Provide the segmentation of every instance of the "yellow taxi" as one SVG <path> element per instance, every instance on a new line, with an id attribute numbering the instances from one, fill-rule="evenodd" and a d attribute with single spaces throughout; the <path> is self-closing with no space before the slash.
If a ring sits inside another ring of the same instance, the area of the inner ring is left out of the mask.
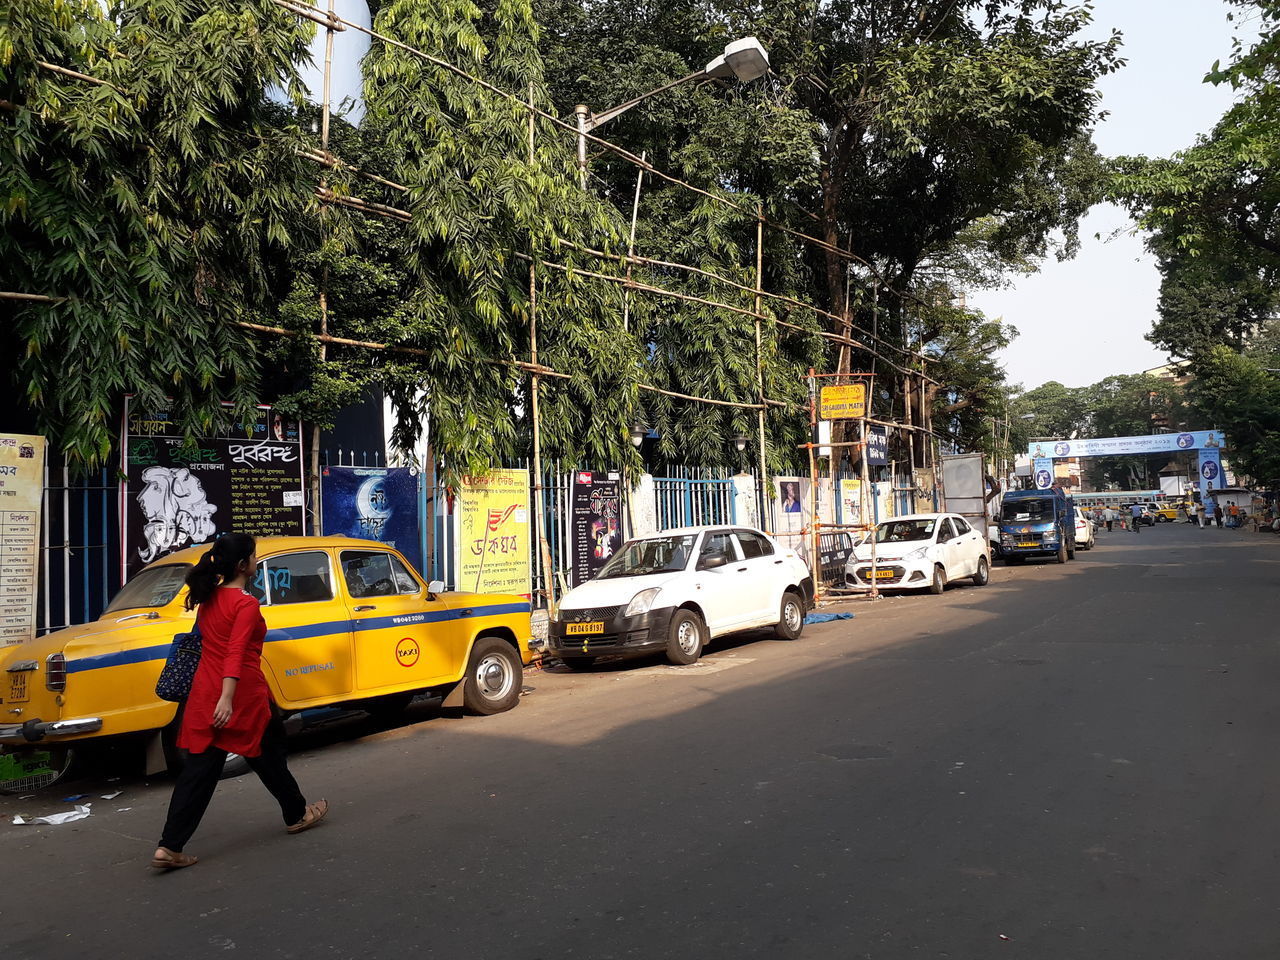
<path id="1" fill-rule="evenodd" d="M 345 703 L 382 713 L 402 709 L 417 692 L 442 694 L 446 706 L 462 706 L 477 714 L 493 714 L 513 708 L 521 696 L 523 667 L 530 662 L 530 603 L 523 596 L 445 592 L 440 582 L 427 583 L 397 551 L 379 542 L 340 537 L 264 537 L 257 540 L 258 568 L 248 590 L 260 600 L 267 630 L 261 659 L 276 707 L 284 714 Z M 156 768 L 164 733 L 173 731 L 178 705 L 158 699 L 153 690 L 175 634 L 191 631 L 195 613 L 184 610 L 186 572 L 208 548 L 207 544 L 176 552 L 144 568 L 127 583 L 97 621 L 51 633 L 30 642 L 0 649 L 0 790 L 8 783 L 30 786 L 66 759 L 68 745 L 125 734 L 151 734 L 149 767 Z"/>
<path id="2" fill-rule="evenodd" d="M 1178 516 L 1178 503 L 1150 501 L 1145 504 L 1152 517 L 1158 522 L 1173 522 L 1177 520 Z"/>

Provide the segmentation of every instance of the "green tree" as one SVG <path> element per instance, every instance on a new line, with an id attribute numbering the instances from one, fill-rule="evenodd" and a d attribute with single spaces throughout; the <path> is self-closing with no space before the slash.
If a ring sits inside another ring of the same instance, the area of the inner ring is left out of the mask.
<path id="1" fill-rule="evenodd" d="M 595 263 L 575 252 L 576 245 L 610 249 L 620 236 L 616 214 L 578 189 L 564 142 L 540 120 L 534 127 L 531 156 L 528 115 L 520 106 L 401 48 L 378 43 L 364 60 L 367 119 L 385 143 L 398 181 L 409 187 L 400 204 L 411 212 L 403 250 L 408 289 L 396 342 L 425 352 L 409 366 L 415 373 L 390 391 L 399 413 L 397 432 L 403 443 L 416 435 L 429 404 L 434 446 L 453 476 L 526 455 L 530 447 L 528 377 L 511 362 L 529 360 L 530 278 L 528 258 L 554 260 L 570 268 Z M 575 274 L 539 268 L 536 304 L 541 362 L 569 376 L 547 379 L 542 405 L 545 449 L 575 462 L 636 467 L 626 432 L 634 418 L 641 349 L 621 327 L 620 288 Z M 524 0 L 501 0 L 489 11 L 463 0 L 393 0 L 379 7 L 375 28 L 411 46 L 442 57 L 505 90 L 530 94 L 537 105 L 546 106 L 536 26 Z"/>
<path id="2" fill-rule="evenodd" d="M 901 365 L 902 349 L 937 329 L 931 305 L 939 285 L 956 289 L 978 278 L 993 283 L 1008 269 L 1023 270 L 1050 251 L 1056 230 L 1064 236 L 1063 254 L 1073 249 L 1075 222 L 1095 197 L 1101 164 L 1087 136 L 1097 111 L 1095 80 L 1118 65 L 1116 37 L 1095 44 L 1075 37 L 1091 13 L 1049 2 L 936 4 L 852 0 L 815 6 L 786 0 L 765 5 L 649 4 L 540 0 L 540 17 L 558 28 L 545 42 L 552 96 L 563 116 L 580 100 L 601 109 L 682 76 L 712 58 L 733 35 L 756 33 L 769 49 L 774 73 L 768 81 L 727 89 L 715 84 L 679 87 L 643 103 L 608 125 L 609 139 L 708 190 L 727 188 L 760 202 L 770 219 L 853 251 L 873 267 L 851 277 L 846 257 L 770 230 L 767 289 L 803 299 L 836 316 L 807 318 L 832 333 L 845 333 L 845 316 L 880 336 L 879 351 Z M 727 271 L 727 246 L 717 246 L 697 217 L 705 203 L 669 185 L 650 184 L 642 201 L 640 250 L 676 249 L 669 224 Z M 856 349 L 827 351 L 826 369 L 869 369 L 876 363 L 900 413 L 909 393 L 900 372 Z M 592 151 L 593 187 L 620 201 L 634 190 L 634 169 L 603 151 Z M 968 326 L 948 321 L 925 345 L 940 358 L 984 337 L 983 318 L 968 315 Z M 704 357 L 706 382 L 740 383 L 730 354 Z M 733 223 L 737 251 L 751 252 L 753 222 Z M 934 394 L 943 413 L 957 402 L 953 383 Z M 976 399 L 995 389 L 996 381 L 983 378 Z M 801 356 L 783 337 L 783 355 Z"/>
<path id="3" fill-rule="evenodd" d="M 1241 355 L 1222 344 L 1209 349 L 1197 361 L 1198 374 L 1191 389 L 1197 403 L 1213 424 L 1221 428 L 1229 440 L 1228 457 L 1237 473 L 1273 488 L 1280 485 L 1280 376 L 1267 370 L 1257 357 Z"/>
<path id="4" fill-rule="evenodd" d="M 1214 127 L 1189 148 L 1168 158 L 1124 157 L 1116 160 L 1109 190 L 1116 199 L 1126 204 L 1141 226 L 1151 231 L 1150 245 L 1162 274 L 1159 319 L 1148 338 L 1187 360 L 1195 381 L 1192 394 L 1206 417 L 1225 430 L 1234 461 L 1258 480 L 1268 480 L 1280 473 L 1270 458 L 1280 425 L 1271 382 L 1257 357 L 1271 354 L 1277 339 L 1277 281 L 1280 275 L 1280 180 L 1275 175 L 1280 147 L 1280 6 L 1273 0 L 1232 0 L 1232 5 L 1249 14 L 1257 39 L 1239 39 L 1228 64 L 1214 64 L 1205 81 L 1233 86 L 1239 99 Z"/>
<path id="5" fill-rule="evenodd" d="M 277 125 L 268 88 L 300 96 L 296 67 L 305 55 L 311 29 L 267 0 L 154 0 L 112 3 L 106 12 L 95 0 L 11 0 L 0 13 L 0 136 L 0 289 L 57 297 L 54 303 L 26 303 L 11 311 L 3 335 L 13 380 L 38 416 L 40 428 L 58 439 L 73 462 L 93 465 L 109 456 L 122 393 L 134 393 L 142 405 L 169 413 L 190 432 L 204 432 L 226 419 L 218 400 L 233 401 L 233 415 L 247 418 L 257 397 L 256 345 L 234 323 L 274 298 L 277 269 L 311 218 L 312 173 L 295 153 L 299 131 Z M 95 77 L 98 85 L 40 67 L 39 60 Z"/>

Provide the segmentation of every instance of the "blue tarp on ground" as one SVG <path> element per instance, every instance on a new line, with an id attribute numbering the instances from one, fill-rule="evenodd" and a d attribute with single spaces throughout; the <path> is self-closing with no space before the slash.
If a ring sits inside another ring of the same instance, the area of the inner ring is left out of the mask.
<path id="1" fill-rule="evenodd" d="M 805 624 L 815 624 L 826 623 L 839 620 L 847 620 L 855 618 L 853 613 L 809 613 L 805 620 Z"/>

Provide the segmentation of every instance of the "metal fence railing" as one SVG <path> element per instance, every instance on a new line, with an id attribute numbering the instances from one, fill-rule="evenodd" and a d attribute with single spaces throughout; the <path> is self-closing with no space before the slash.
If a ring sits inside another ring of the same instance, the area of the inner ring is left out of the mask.
<path id="1" fill-rule="evenodd" d="M 654 484 L 658 528 L 663 529 L 690 526 L 733 524 L 737 519 L 734 482 L 728 475 L 717 476 L 710 470 L 682 470 L 675 476 L 655 478 Z"/>

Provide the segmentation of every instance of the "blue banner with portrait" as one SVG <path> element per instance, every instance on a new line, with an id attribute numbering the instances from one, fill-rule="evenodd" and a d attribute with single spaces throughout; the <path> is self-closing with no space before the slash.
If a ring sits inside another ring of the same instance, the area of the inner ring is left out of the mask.
<path id="1" fill-rule="evenodd" d="M 399 550 L 418 570 L 422 572 L 419 526 L 418 473 L 410 468 L 377 468 L 332 466 L 322 469 L 323 532 L 327 535 L 343 535 L 382 542 Z"/>
<path id="2" fill-rule="evenodd" d="M 1048 489 L 1052 487 L 1054 482 L 1053 463 L 1052 458 L 1037 458 L 1033 460 L 1032 475 L 1036 489 Z"/>
<path id="3" fill-rule="evenodd" d="M 1199 489 L 1203 495 L 1220 489 L 1225 485 L 1221 462 L 1221 450 L 1217 447 L 1207 447 L 1199 450 L 1198 457 Z"/>

